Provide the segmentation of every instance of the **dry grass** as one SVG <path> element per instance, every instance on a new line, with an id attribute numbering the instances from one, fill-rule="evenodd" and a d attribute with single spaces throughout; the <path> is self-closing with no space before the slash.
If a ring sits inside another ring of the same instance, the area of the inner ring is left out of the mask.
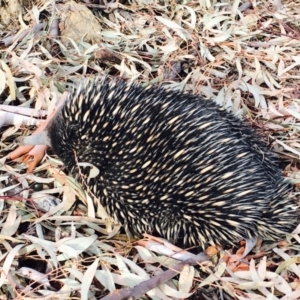
<path id="1" fill-rule="evenodd" d="M 77 196 L 88 204 L 92 201 L 73 179 L 64 174 L 62 164 L 49 150 L 40 163 L 37 152 L 25 158 L 39 164 L 32 173 L 27 173 L 22 157 L 10 162 L 6 157 L 15 147 L 13 140 L 18 136 L 32 133 L 33 126 L 42 124 L 41 114 L 51 113 L 63 95 L 68 80 L 70 86 L 80 77 L 101 73 L 147 84 L 159 84 L 177 89 L 190 91 L 212 99 L 245 119 L 271 142 L 283 161 L 284 174 L 298 184 L 300 176 L 298 161 L 300 156 L 299 128 L 300 112 L 299 82 L 300 76 L 300 1 L 257 1 L 235 0 L 161 1 L 143 0 L 108 2 L 106 6 L 92 6 L 95 19 L 90 10 L 71 2 L 64 4 L 41 0 L 23 10 L 22 15 L 0 25 L 0 134 L 0 229 L 0 299 L 29 299 L 38 298 L 61 299 L 98 299 L 120 287 L 132 287 L 175 265 L 178 261 L 152 247 L 158 246 L 150 242 L 136 244 L 117 234 L 121 228 L 100 211 L 101 219 L 95 219 L 95 213 L 89 206 L 72 207 Z M 243 243 L 230 251 L 212 249 L 212 261 L 203 265 L 199 276 L 199 268 L 187 265 L 179 276 L 158 286 L 147 293 L 150 299 L 182 299 L 188 297 L 198 286 L 208 293 L 208 289 L 225 291 L 234 299 L 300 299 L 299 235 L 295 233 L 294 237 L 280 243 L 257 245 L 253 252 L 240 260 L 244 251 Z"/>

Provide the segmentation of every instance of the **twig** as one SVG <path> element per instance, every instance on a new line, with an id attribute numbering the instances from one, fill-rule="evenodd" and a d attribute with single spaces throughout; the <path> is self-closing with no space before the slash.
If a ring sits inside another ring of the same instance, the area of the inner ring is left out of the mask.
<path id="1" fill-rule="evenodd" d="M 46 110 L 39 110 L 32 108 L 25 107 L 19 106 L 5 105 L 1 104 L 3 105 L 0 105 L 0 111 L 10 112 L 13 113 L 27 116 L 31 117 L 35 117 L 40 118 L 45 117 L 48 113 L 48 111 Z"/>
<path id="2" fill-rule="evenodd" d="M 34 34 L 40 31 L 45 27 L 46 23 L 41 23 L 36 25 L 31 28 L 25 30 L 18 35 L 12 35 L 0 40 L 0 45 L 2 44 L 6 47 L 19 40 L 23 40 L 24 39 L 26 35 L 34 33 L 32 34 Z"/>
<path id="3" fill-rule="evenodd" d="M 124 300 L 132 297 L 132 299 L 138 299 L 148 292 L 156 287 L 161 284 L 171 279 L 180 273 L 186 264 L 192 266 L 197 265 L 197 261 L 193 259 L 188 259 L 184 261 L 177 264 L 171 269 L 166 271 L 161 274 L 155 276 L 148 280 L 142 282 L 132 288 L 128 288 L 122 289 L 116 292 L 114 292 L 100 299 L 103 300 Z"/>

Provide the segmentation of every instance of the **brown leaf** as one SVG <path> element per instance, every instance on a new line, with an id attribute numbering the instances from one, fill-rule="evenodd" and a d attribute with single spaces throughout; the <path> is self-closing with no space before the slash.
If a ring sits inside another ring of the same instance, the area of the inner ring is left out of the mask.
<path id="1" fill-rule="evenodd" d="M 37 166 L 44 156 L 48 146 L 44 145 L 36 145 L 24 156 L 23 161 L 24 163 L 28 165 L 27 173 L 31 173 L 34 169 Z"/>

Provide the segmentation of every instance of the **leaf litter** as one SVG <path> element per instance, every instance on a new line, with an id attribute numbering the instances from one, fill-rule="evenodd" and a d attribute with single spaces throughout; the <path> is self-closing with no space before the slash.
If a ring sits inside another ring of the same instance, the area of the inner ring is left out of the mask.
<path id="1" fill-rule="evenodd" d="M 292 237 L 279 243 L 267 244 L 259 242 L 246 245 L 243 241 L 233 249 L 209 248 L 210 260 L 194 265 L 178 265 L 179 260 L 196 259 L 189 249 L 179 250 L 162 239 L 153 239 L 147 235 L 141 240 L 130 240 L 120 232 L 120 226 L 101 209 L 94 211 L 91 198 L 74 180 L 65 174 L 62 164 L 48 148 L 15 148 L 13 141 L 17 136 L 32 134 L 57 107 L 65 96 L 66 86 L 76 85 L 78 78 L 98 73 L 121 77 L 129 81 L 139 81 L 144 85 L 155 84 L 199 94 L 216 102 L 245 120 L 260 133 L 279 155 L 282 161 L 284 175 L 299 184 L 299 141 L 300 111 L 299 107 L 300 51 L 299 1 L 253 1 L 239 0 L 223 2 L 215 0 L 185 1 L 107 1 L 102 5 L 89 1 L 28 1 L 23 8 L 16 0 L 6 6 L 0 5 L 0 116 L 0 210 L 1 214 L 0 225 L 0 299 L 33 299 L 37 298 L 62 299 L 80 298 L 85 299 L 123 299 L 120 288 L 132 288 L 135 293 L 138 287 L 144 291 L 144 299 L 194 299 L 210 290 L 209 298 L 220 294 L 227 299 L 300 299 L 299 226 Z M 153 286 L 147 284 L 168 270 L 177 270 L 178 275 Z M 86 204 L 73 206 L 78 197 Z M 92 177 L 98 175 L 95 167 L 91 173 Z"/>

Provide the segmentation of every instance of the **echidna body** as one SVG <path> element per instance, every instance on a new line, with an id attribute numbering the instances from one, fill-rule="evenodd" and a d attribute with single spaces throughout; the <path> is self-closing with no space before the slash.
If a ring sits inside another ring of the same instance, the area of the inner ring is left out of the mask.
<path id="1" fill-rule="evenodd" d="M 100 202 L 111 216 L 115 217 L 130 232 L 135 236 L 139 236 L 145 232 L 155 232 L 172 241 L 182 239 L 185 245 L 198 245 L 234 243 L 244 238 L 262 237 L 274 240 L 293 231 L 299 220 L 290 196 L 291 187 L 282 176 L 275 156 L 252 129 L 212 101 L 203 99 L 196 95 L 152 87 L 145 88 L 135 84 L 130 85 L 118 80 L 97 80 L 92 81 L 88 80 L 71 93 L 63 106 L 48 125 L 47 132 L 52 148 L 68 169 Z M 77 167 L 78 162 L 91 164 L 99 168 L 99 174 L 94 178 L 89 178 L 89 167 L 80 167 L 80 176 Z"/>

